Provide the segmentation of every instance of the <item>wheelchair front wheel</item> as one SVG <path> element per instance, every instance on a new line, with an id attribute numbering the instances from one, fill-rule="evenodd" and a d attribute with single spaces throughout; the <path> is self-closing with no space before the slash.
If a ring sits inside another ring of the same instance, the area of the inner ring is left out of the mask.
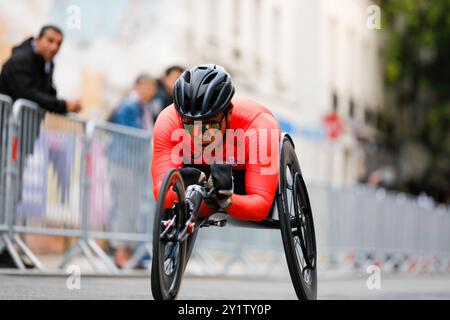
<path id="1" fill-rule="evenodd" d="M 180 174 L 177 170 L 171 170 L 166 176 L 161 186 L 155 211 L 154 227 L 153 232 L 153 254 L 151 276 L 151 287 L 153 296 L 155 300 L 171 300 L 175 299 L 179 291 L 186 261 L 186 241 L 177 241 L 178 235 L 183 228 L 186 222 L 186 213 L 184 205 L 185 195 L 185 190 L 183 180 Z M 167 197 L 173 193 L 175 194 L 175 201 L 171 208 L 165 208 L 165 204 Z"/>

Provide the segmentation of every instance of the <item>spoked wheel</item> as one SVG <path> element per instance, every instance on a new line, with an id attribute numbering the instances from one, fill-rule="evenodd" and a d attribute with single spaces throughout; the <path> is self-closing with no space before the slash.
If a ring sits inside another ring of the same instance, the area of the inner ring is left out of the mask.
<path id="1" fill-rule="evenodd" d="M 155 300 L 170 300 L 175 299 L 178 293 L 185 267 L 186 251 L 186 241 L 178 242 L 177 239 L 178 235 L 183 228 L 186 221 L 186 212 L 184 207 L 185 191 L 183 180 L 181 176 L 177 170 L 172 170 L 166 176 L 161 186 L 156 207 L 153 234 L 153 255 L 151 275 L 151 283 L 152 293 Z M 172 207 L 168 209 L 163 206 L 166 200 L 173 192 L 175 195 L 175 201 Z"/>
<path id="2" fill-rule="evenodd" d="M 200 229 L 197 229 L 190 235 L 186 242 L 187 242 L 186 247 L 186 254 L 185 263 L 185 267 L 186 269 L 189 260 L 193 251 L 195 243 L 199 230 Z"/>
<path id="3" fill-rule="evenodd" d="M 298 298 L 308 300 L 317 299 L 317 276 L 316 259 L 317 255 L 314 226 L 311 208 L 305 184 L 301 174 L 300 167 L 295 152 L 293 144 L 289 139 L 285 138 L 282 143 L 283 143 L 280 155 L 279 187 L 280 195 L 277 199 L 277 205 L 278 209 L 283 243 L 290 275 Z"/>

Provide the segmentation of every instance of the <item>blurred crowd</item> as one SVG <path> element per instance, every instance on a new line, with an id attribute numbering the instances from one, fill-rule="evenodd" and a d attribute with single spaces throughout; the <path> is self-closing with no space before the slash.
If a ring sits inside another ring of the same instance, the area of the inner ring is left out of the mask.
<path id="1" fill-rule="evenodd" d="M 183 71 L 182 67 L 174 65 L 167 68 L 164 74 L 159 80 L 146 73 L 140 74 L 136 79 L 133 87 L 129 94 L 108 117 L 108 121 L 118 124 L 145 130 L 151 131 L 156 120 L 160 112 L 166 107 L 173 103 L 173 88 L 176 81 Z"/>

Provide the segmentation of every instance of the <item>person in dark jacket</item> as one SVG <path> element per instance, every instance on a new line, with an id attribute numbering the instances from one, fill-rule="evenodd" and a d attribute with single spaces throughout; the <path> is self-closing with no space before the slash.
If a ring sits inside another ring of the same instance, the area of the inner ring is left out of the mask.
<path id="1" fill-rule="evenodd" d="M 59 51 L 63 40 L 63 33 L 58 27 L 50 25 L 42 27 L 37 38 L 29 38 L 17 47 L 13 48 L 12 55 L 3 66 L 0 76 L 0 93 L 10 96 L 14 100 L 21 98 L 27 99 L 35 102 L 42 108 L 48 111 L 63 114 L 70 112 L 77 112 L 81 111 L 81 103 L 77 100 L 63 100 L 57 98 L 57 92 L 53 84 L 54 58 Z"/>
<path id="2" fill-rule="evenodd" d="M 174 65 L 167 68 L 163 77 L 158 80 L 158 91 L 157 96 L 161 101 L 163 108 L 167 107 L 173 103 L 173 89 L 176 81 L 184 70 L 182 67 Z"/>
<path id="3" fill-rule="evenodd" d="M 53 85 L 54 58 L 59 51 L 63 40 L 63 33 L 58 27 L 49 25 L 41 28 L 37 38 L 29 38 L 21 44 L 13 49 L 12 55 L 3 66 L 0 75 L 0 93 L 9 96 L 14 100 L 22 98 L 30 100 L 37 103 L 39 107 L 51 112 L 62 114 L 69 112 L 77 112 L 81 111 L 81 103 L 77 100 L 62 100 L 57 98 L 57 92 Z M 27 157 L 32 152 L 35 139 L 39 136 L 40 129 L 38 124 L 31 134 L 27 143 L 32 145 L 20 148 L 24 151 L 23 157 Z M 0 268 L 5 267 L 14 267 L 15 265 L 12 259 L 5 250 L 0 256 Z M 19 190 L 22 190 L 22 182 L 24 166 L 22 161 L 19 170 Z M 20 191 L 19 198 L 22 198 L 22 191 Z"/>

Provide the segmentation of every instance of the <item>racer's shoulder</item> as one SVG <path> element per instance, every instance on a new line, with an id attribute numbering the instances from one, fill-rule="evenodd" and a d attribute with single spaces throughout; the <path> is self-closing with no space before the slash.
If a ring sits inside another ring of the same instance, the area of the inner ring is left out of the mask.
<path id="1" fill-rule="evenodd" d="M 160 116 L 163 117 L 177 118 L 177 112 L 176 112 L 174 104 L 173 103 L 163 109 L 160 113 L 158 117 Z"/>
<path id="2" fill-rule="evenodd" d="M 153 130 L 153 135 L 155 139 L 161 140 L 165 141 L 170 138 L 173 133 L 178 129 L 181 129 L 182 127 L 180 119 L 173 105 L 169 105 L 160 112 L 156 120 Z"/>
<path id="3" fill-rule="evenodd" d="M 267 108 L 261 104 L 251 99 L 240 97 L 235 97 L 232 99 L 232 103 L 234 107 L 233 112 L 237 111 L 238 112 L 244 112 L 248 114 L 251 113 L 257 113 L 262 112 L 271 114 L 271 111 Z"/>
<path id="4" fill-rule="evenodd" d="M 253 100 L 245 98 L 233 98 L 232 102 L 233 106 L 232 120 L 235 127 L 244 128 L 242 129 L 251 128 L 279 128 L 278 122 L 272 112 L 267 108 L 261 104 Z"/>
<path id="5" fill-rule="evenodd" d="M 173 103 L 163 109 L 159 114 L 156 120 L 155 126 L 162 126 L 181 127 L 181 124 L 179 116 L 176 111 Z"/>

